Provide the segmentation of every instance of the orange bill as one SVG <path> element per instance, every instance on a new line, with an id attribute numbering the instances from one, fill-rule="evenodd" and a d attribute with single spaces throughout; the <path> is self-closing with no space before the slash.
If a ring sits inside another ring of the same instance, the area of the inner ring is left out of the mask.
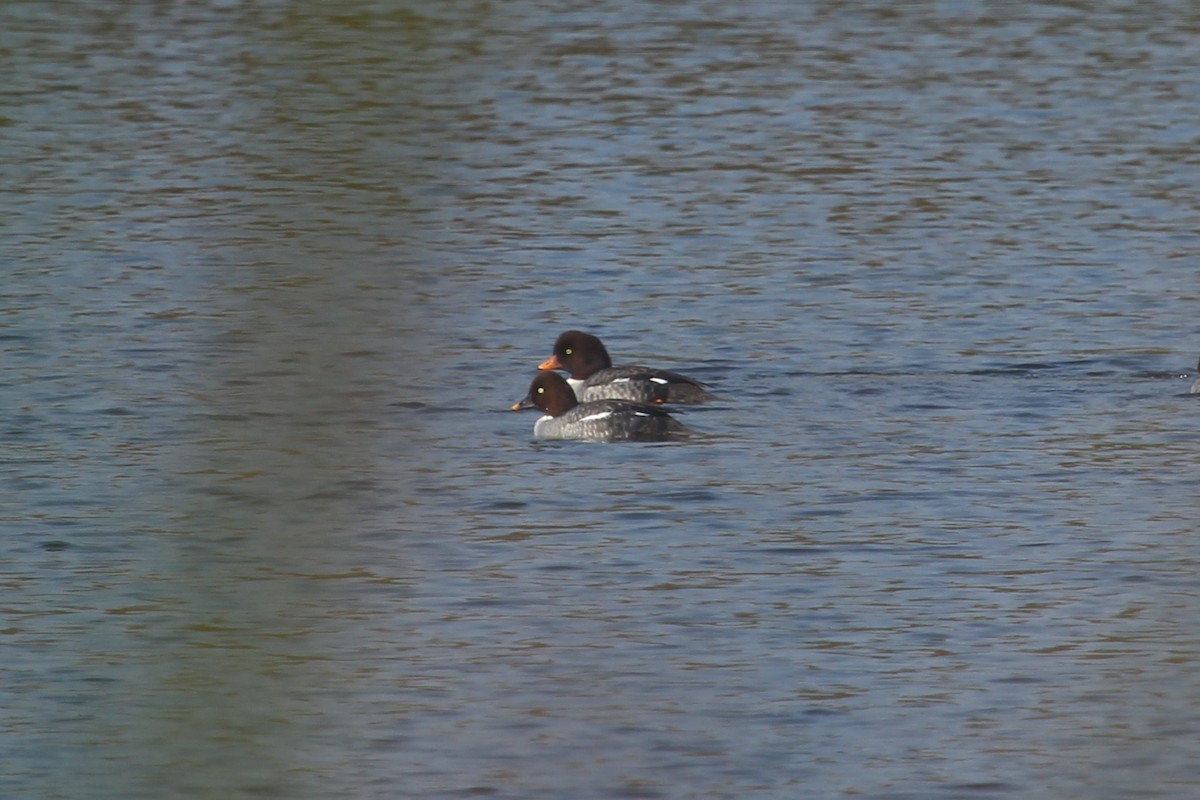
<path id="1" fill-rule="evenodd" d="M 560 369 L 565 369 L 559 360 L 558 361 L 557 355 L 552 355 L 539 365 L 538 369 L 544 371 Z"/>

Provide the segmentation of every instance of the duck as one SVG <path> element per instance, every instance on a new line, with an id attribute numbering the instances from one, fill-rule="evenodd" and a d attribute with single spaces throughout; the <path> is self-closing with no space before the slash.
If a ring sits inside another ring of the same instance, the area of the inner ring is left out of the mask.
<path id="1" fill-rule="evenodd" d="M 552 355 L 538 366 L 541 371 L 561 370 L 569 374 L 568 383 L 580 401 L 585 402 L 603 399 L 618 399 L 647 404 L 678 403 L 682 404 L 707 402 L 716 399 L 701 382 L 679 373 L 634 365 L 614 366 L 605 346 L 598 337 L 576 330 L 568 330 L 560 335 L 554 343 Z"/>
<path id="2" fill-rule="evenodd" d="M 610 398 L 581 402 L 565 379 L 554 372 L 539 372 L 533 379 L 526 397 L 510 406 L 514 412 L 535 407 L 545 414 L 534 423 L 534 436 L 540 439 L 561 439 L 610 442 L 617 441 L 665 441 L 690 431 L 661 407 Z"/>

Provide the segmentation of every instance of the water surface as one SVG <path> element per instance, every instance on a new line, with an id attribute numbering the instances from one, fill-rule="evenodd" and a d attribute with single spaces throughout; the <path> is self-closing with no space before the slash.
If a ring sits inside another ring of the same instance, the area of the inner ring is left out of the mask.
<path id="1" fill-rule="evenodd" d="M 17 2 L 0 9 L 4 288 L 0 290 L 4 624 L 0 790 L 21 797 L 685 798 L 854 797 L 1193 798 L 1200 783 L 1195 441 L 1200 179 L 1196 10 L 1182 3 L 1092 8 L 1048 4 L 634 3 L 132 3 L 65 14 L 59 3 Z M 533 416 L 509 413 L 559 331 L 573 326 L 602 335 L 618 361 L 655 363 L 709 380 L 724 400 L 680 415 L 704 436 L 681 444 L 613 446 L 533 441 Z"/>

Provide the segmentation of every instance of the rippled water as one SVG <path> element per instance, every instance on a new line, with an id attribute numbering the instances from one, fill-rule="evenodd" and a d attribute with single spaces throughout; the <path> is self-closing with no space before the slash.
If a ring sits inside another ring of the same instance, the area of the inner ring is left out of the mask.
<path id="1" fill-rule="evenodd" d="M 0 6 L 3 287 L 0 292 L 4 640 L 0 682 L 0 793 L 15 797 L 683 798 L 828 797 L 1193 798 L 1200 787 L 1196 451 L 1197 255 L 1200 250 L 1200 14 L 1190 5 L 719 3 L 247 3 L 214 1 L 97 5 L 15 2 Z M 572 326 L 601 334 L 617 359 L 674 367 L 712 383 L 724 401 L 680 415 L 705 436 L 689 443 L 629 446 L 534 442 L 531 415 L 509 413 L 558 332 Z"/>

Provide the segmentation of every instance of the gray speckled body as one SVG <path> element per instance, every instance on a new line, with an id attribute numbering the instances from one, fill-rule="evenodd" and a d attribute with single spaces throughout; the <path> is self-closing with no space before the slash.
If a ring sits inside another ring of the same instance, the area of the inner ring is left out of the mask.
<path id="1" fill-rule="evenodd" d="M 715 399 L 701 384 L 678 373 L 635 366 L 618 366 L 601 370 L 582 381 L 572 378 L 568 382 L 581 402 L 604 399 L 619 399 L 646 404 L 669 403 L 698 403 Z"/>
<path id="2" fill-rule="evenodd" d="M 534 435 L 542 439 L 570 439 L 594 441 L 663 441 L 675 434 L 686 432 L 686 428 L 661 408 L 612 399 L 585 402 L 558 416 L 545 415 L 535 422 Z"/>

